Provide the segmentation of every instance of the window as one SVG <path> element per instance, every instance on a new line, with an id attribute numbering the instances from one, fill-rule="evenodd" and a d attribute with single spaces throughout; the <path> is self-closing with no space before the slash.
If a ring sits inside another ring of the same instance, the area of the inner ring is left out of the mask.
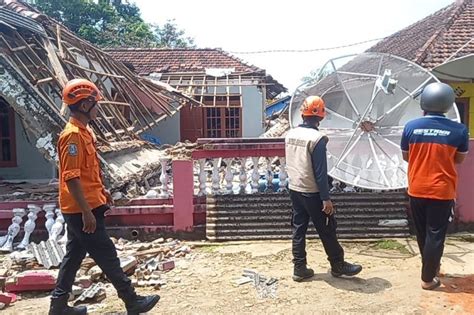
<path id="1" fill-rule="evenodd" d="M 225 108 L 221 107 L 217 108 L 215 107 L 213 108 L 205 108 L 205 137 L 212 138 L 235 138 L 241 136 L 241 107 L 233 107 Z"/>
<path id="2" fill-rule="evenodd" d="M 222 137 L 222 119 L 221 115 L 222 109 L 220 108 L 206 108 L 206 137 L 211 138 L 218 138 Z"/>
<path id="3" fill-rule="evenodd" d="M 226 108 L 222 110 L 226 111 L 225 112 L 225 136 L 228 138 L 232 138 L 239 137 L 240 135 L 240 108 Z"/>
<path id="4" fill-rule="evenodd" d="M 15 140 L 14 111 L 4 99 L 0 97 L 0 167 L 16 167 L 16 145 Z"/>

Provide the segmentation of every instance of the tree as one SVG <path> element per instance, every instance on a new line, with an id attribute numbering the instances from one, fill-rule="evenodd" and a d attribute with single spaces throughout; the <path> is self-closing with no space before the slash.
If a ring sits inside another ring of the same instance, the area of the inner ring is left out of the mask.
<path id="1" fill-rule="evenodd" d="M 158 47 L 179 48 L 195 48 L 194 40 L 190 37 L 185 37 L 185 31 L 177 28 L 179 27 L 176 24 L 174 19 L 172 20 L 168 20 L 162 27 L 158 26 L 155 26 L 155 34 L 157 39 L 157 43 Z"/>
<path id="2" fill-rule="evenodd" d="M 135 4 L 131 4 L 120 0 L 99 0 L 97 3 L 91 0 L 36 0 L 35 4 L 38 9 L 63 24 L 79 36 L 98 46 L 113 47 L 190 47 L 194 45 L 193 39 L 184 36 L 184 31 L 178 29 L 173 21 L 169 21 L 163 26 L 153 26 L 143 21 L 139 8 Z"/>

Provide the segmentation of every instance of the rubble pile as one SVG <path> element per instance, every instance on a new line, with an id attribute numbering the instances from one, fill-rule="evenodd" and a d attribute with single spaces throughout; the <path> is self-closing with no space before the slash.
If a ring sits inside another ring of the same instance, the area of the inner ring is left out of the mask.
<path id="1" fill-rule="evenodd" d="M 273 120 L 269 123 L 270 127 L 267 131 L 260 136 L 260 138 L 281 138 L 285 136 L 287 132 L 290 128 L 290 124 L 288 120 L 284 117 L 280 117 L 274 120 Z"/>
<path id="2" fill-rule="evenodd" d="M 278 279 L 271 277 L 266 277 L 265 275 L 261 274 L 254 270 L 250 269 L 244 269 L 242 277 L 236 280 L 236 285 L 244 285 L 248 283 L 252 283 L 252 284 L 256 290 L 257 296 L 262 299 L 266 298 L 270 298 L 274 299 L 277 298 L 277 293 Z"/>
<path id="3" fill-rule="evenodd" d="M 191 247 L 178 240 L 160 238 L 150 242 L 129 241 L 124 239 L 112 239 L 117 249 L 122 268 L 132 281 L 132 284 L 137 287 L 150 287 L 158 290 L 167 285 L 168 279 L 167 272 L 175 268 L 175 260 L 181 259 L 191 254 Z M 13 252 L 8 256 L 4 256 L 3 266 L 0 270 L 0 281 L 1 291 L 6 291 L 8 295 L 13 292 L 19 294 L 30 291 L 45 292 L 53 290 L 58 271 L 56 261 L 64 256 L 65 244 L 61 244 L 56 241 L 49 239 L 48 241 L 37 244 L 31 243 L 26 250 Z M 91 258 L 86 256 L 77 275 L 71 298 L 75 304 L 86 303 L 97 303 L 105 299 L 107 279 L 100 269 Z"/>
<path id="4" fill-rule="evenodd" d="M 165 150 L 165 154 L 173 160 L 187 160 L 191 159 L 191 155 L 193 151 L 197 148 L 198 144 L 187 140 L 184 142 L 179 142 L 177 143 L 173 146 L 164 145 L 160 147 L 160 148 Z"/>
<path id="5" fill-rule="evenodd" d="M 0 201 L 7 201 L 28 200 L 32 201 L 45 200 L 57 200 L 58 196 L 58 183 L 55 179 L 48 184 L 37 184 L 22 182 L 16 182 L 0 181 Z"/>

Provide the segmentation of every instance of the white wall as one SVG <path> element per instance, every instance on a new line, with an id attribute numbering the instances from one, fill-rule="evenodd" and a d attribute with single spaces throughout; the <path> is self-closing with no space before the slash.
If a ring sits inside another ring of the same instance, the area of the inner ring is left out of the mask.
<path id="1" fill-rule="evenodd" d="M 36 147 L 30 143 L 29 143 L 23 127 L 21 121 L 15 113 L 16 150 L 17 167 L 4 168 L 0 168 L 0 178 L 7 180 L 38 180 L 43 179 L 48 180 L 55 177 L 55 166 L 49 162 L 41 155 Z"/>
<path id="2" fill-rule="evenodd" d="M 155 126 L 149 131 L 144 132 L 154 135 L 159 138 L 162 144 L 174 144 L 180 141 L 180 111 L 172 116 L 160 121 L 157 126 Z"/>
<path id="3" fill-rule="evenodd" d="M 264 131 L 263 123 L 263 96 L 259 88 L 255 86 L 247 86 L 242 88 L 243 100 L 243 105 L 242 114 L 243 118 L 242 127 L 242 137 L 257 137 L 261 135 Z"/>

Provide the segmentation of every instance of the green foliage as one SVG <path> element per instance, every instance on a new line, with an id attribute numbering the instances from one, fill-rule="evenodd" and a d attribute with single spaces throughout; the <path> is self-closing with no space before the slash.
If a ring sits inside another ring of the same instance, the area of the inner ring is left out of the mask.
<path id="1" fill-rule="evenodd" d="M 155 32 L 157 39 L 159 47 L 182 48 L 195 47 L 194 40 L 189 37 L 185 37 L 185 33 L 184 30 L 179 30 L 174 20 L 168 20 L 162 27 L 159 26 L 155 26 Z"/>
<path id="2" fill-rule="evenodd" d="M 153 26 L 143 21 L 139 8 L 134 4 L 124 3 L 120 0 L 99 0 L 97 4 L 91 0 L 36 0 L 35 4 L 39 10 L 63 24 L 76 34 L 94 44 L 105 47 L 166 47 L 175 48 L 194 47 L 193 39 L 185 36 L 185 32 L 179 29 L 173 21 L 169 21 L 162 26 Z"/>

